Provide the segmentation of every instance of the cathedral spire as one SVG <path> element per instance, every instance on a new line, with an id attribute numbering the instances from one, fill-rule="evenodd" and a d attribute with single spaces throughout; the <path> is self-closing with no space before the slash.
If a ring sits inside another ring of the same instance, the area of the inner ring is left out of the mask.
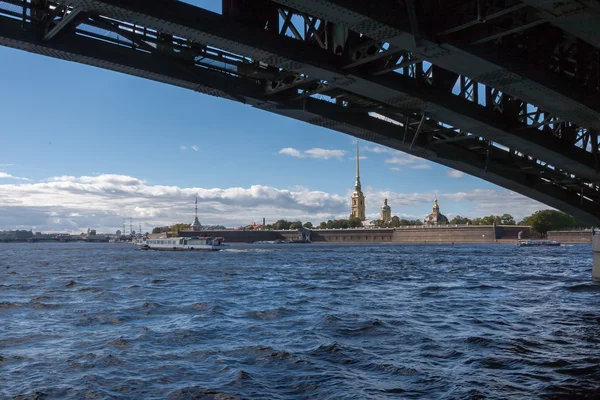
<path id="1" fill-rule="evenodd" d="M 363 192 L 362 194 L 360 179 L 359 153 L 359 144 L 357 140 L 356 145 L 356 177 L 355 188 L 352 197 L 352 207 L 351 218 L 357 218 L 361 221 L 364 221 L 366 219 L 365 208 L 365 198 Z"/>
<path id="2" fill-rule="evenodd" d="M 356 190 L 360 190 L 361 189 L 360 176 L 359 155 L 359 144 L 357 140 L 356 145 L 356 179 L 355 188 Z"/>

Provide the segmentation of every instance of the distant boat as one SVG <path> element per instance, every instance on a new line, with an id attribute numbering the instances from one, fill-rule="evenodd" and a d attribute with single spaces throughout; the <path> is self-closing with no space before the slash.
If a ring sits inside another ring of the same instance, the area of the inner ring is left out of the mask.
<path id="1" fill-rule="evenodd" d="M 169 238 L 145 239 L 135 244 L 142 250 L 182 251 L 216 251 L 226 249 L 230 247 L 229 245 L 223 244 L 223 237 L 188 237 L 184 238 L 180 237 L 173 237 Z"/>
<path id="2" fill-rule="evenodd" d="M 517 245 L 521 247 L 529 247 L 548 246 L 561 246 L 560 242 L 556 241 L 548 240 L 522 240 L 518 241 Z"/>

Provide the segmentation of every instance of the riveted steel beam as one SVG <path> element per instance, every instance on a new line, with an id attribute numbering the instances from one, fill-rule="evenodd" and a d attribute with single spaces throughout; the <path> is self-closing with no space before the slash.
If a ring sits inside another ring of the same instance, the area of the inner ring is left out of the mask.
<path id="1" fill-rule="evenodd" d="M 281 36 L 277 37 L 262 31 L 235 24 L 220 15 L 180 2 L 174 2 L 167 7 L 159 2 L 151 1 L 134 4 L 125 0 L 67 0 L 68 5 L 87 7 L 87 11 L 94 11 L 110 17 L 153 28 L 164 33 L 185 38 L 247 56 L 274 66 L 326 81 L 329 87 L 337 87 L 365 98 L 397 107 L 418 108 L 436 120 L 445 122 L 513 148 L 520 148 L 539 159 L 549 159 L 555 165 L 590 180 L 600 180 L 600 175 L 579 157 L 564 156 L 562 149 L 556 152 L 551 138 L 531 135 L 526 137 L 521 131 L 517 135 L 496 116 L 491 115 L 481 106 L 458 99 L 451 93 L 420 85 L 413 80 L 394 74 L 372 77 L 344 71 L 340 58 L 321 48 L 307 45 L 301 41 Z"/>
<path id="2" fill-rule="evenodd" d="M 428 38 L 421 38 L 422 46 L 415 46 L 408 18 L 403 18 L 402 10 L 397 10 L 391 15 L 389 2 L 364 2 L 360 0 L 272 0 L 285 6 L 323 18 L 374 38 L 387 41 L 391 45 L 411 51 L 414 55 L 439 66 L 487 85 L 492 86 L 537 106 L 562 118 L 588 128 L 600 128 L 600 101 L 580 91 L 552 76 L 540 69 L 513 63 L 508 60 L 499 59 L 495 52 L 479 51 L 479 46 L 458 45 L 447 43 L 440 43 Z"/>
<path id="3" fill-rule="evenodd" d="M 47 41 L 53 38 L 62 30 L 74 21 L 75 19 L 83 9 L 79 7 L 71 10 L 53 27 L 50 31 L 46 33 L 43 40 Z"/>
<path id="4" fill-rule="evenodd" d="M 539 12 L 539 15 L 553 25 L 564 30 L 596 47 L 600 47 L 600 3 L 593 1 L 561 0 L 560 2 L 552 0 L 521 0 L 526 4 L 536 8 Z"/>

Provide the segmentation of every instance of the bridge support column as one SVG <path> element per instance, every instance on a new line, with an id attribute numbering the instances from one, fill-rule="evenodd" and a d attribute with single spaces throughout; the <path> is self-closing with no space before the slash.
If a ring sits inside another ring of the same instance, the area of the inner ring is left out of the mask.
<path id="1" fill-rule="evenodd" d="M 595 234 L 592 238 L 593 260 L 593 264 L 592 275 L 593 279 L 600 280 L 600 234 Z"/>

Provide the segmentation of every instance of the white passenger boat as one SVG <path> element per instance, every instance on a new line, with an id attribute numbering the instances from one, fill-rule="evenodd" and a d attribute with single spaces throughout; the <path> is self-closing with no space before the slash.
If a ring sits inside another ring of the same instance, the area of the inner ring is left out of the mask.
<path id="1" fill-rule="evenodd" d="M 556 241 L 548 240 L 519 240 L 517 243 L 518 246 L 523 247 L 529 247 L 548 246 L 561 246 L 560 242 Z"/>
<path id="2" fill-rule="evenodd" d="M 172 237 L 170 238 L 165 238 L 147 239 L 136 244 L 142 250 L 184 251 L 217 251 L 231 247 L 228 245 L 223 243 L 223 237 Z"/>

